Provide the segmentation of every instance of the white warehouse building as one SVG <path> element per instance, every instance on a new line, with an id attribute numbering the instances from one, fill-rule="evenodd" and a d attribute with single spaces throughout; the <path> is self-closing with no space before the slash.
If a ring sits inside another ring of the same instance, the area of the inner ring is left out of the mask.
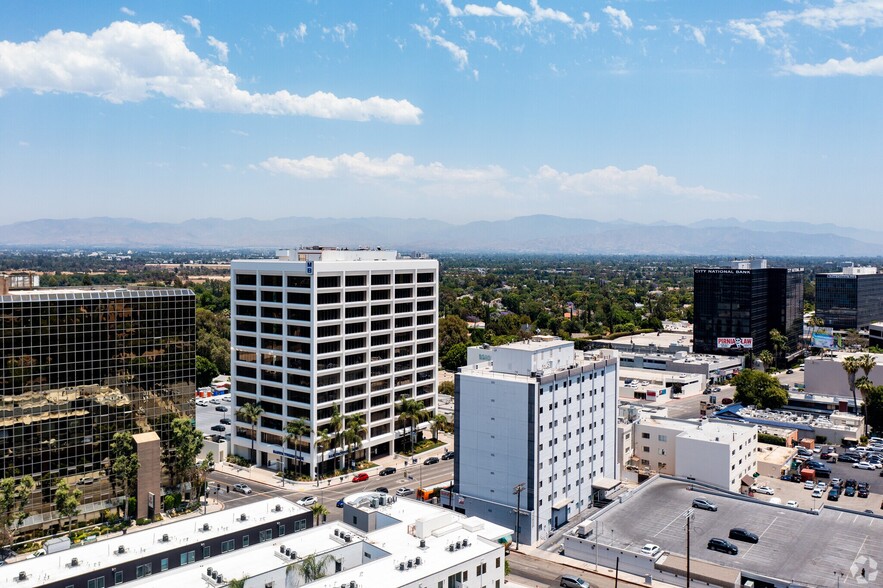
<path id="1" fill-rule="evenodd" d="M 574 515 L 591 507 L 594 501 L 618 485 L 616 460 L 617 360 L 575 351 L 573 343 L 549 337 L 537 337 L 530 340 L 496 347 L 483 346 L 468 349 L 467 365 L 455 377 L 455 479 L 458 510 L 514 529 L 516 514 L 520 509 L 519 524 L 514 539 L 531 544 L 545 539 Z"/>
<path id="2" fill-rule="evenodd" d="M 335 431 L 328 425 L 343 416 L 339 431 L 344 431 L 353 417 L 362 420 L 362 443 L 348 456 L 352 461 L 388 456 L 396 450 L 406 426 L 397 422 L 395 405 L 403 399 L 421 401 L 430 413 L 436 406 L 438 261 L 427 259 L 400 258 L 395 251 L 315 248 L 298 250 L 296 255 L 281 249 L 274 260 L 234 260 L 231 264 L 231 338 L 232 392 L 235 411 L 246 403 L 259 404 L 263 411 L 254 427 L 237 416 L 232 437 L 232 452 L 265 467 L 292 469 L 311 476 L 329 473 L 340 466 L 348 448 L 332 441 L 317 445 L 323 431 L 333 439 Z M 308 421 L 310 433 L 298 439 L 287 439 L 286 426 L 293 418 Z"/>

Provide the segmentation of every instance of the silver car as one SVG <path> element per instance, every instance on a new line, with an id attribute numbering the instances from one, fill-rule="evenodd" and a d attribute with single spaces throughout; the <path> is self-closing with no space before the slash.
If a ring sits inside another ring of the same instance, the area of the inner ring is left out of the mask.
<path id="1" fill-rule="evenodd" d="M 590 588 L 590 584 L 580 577 L 572 575 L 563 575 L 560 582 L 560 587 L 565 588 Z"/>

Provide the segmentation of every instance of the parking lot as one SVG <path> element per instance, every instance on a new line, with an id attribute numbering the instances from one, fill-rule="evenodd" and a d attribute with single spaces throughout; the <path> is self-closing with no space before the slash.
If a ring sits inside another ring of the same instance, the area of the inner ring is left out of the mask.
<path id="1" fill-rule="evenodd" d="M 229 394 L 219 396 L 215 396 L 204 400 L 208 400 L 208 406 L 195 405 L 196 424 L 196 428 L 205 434 L 229 434 L 232 430 L 232 425 L 225 425 L 225 429 L 223 432 L 214 430 L 210 427 L 221 425 L 220 420 L 224 418 L 234 419 L 234 411 L 229 400 L 224 400 L 224 398 L 231 398 Z M 228 409 L 225 413 L 216 409 L 219 407 L 225 407 Z M 217 404 L 212 403 L 211 400 L 215 400 Z"/>
<path id="2" fill-rule="evenodd" d="M 883 563 L 883 519 L 873 516 L 824 509 L 818 514 L 771 504 L 691 489 L 687 483 L 659 478 L 649 482 L 624 503 L 603 513 L 598 522 L 599 543 L 638 552 L 645 543 L 656 543 L 665 551 L 680 555 L 686 554 L 686 514 L 694 498 L 701 496 L 711 499 L 718 507 L 717 513 L 694 509 L 691 533 L 691 558 L 698 559 L 774 578 L 785 579 L 811 586 L 838 586 L 836 572 L 842 572 L 848 579 L 851 565 L 863 555 Z M 706 545 L 711 537 L 727 538 L 730 528 L 742 527 L 758 535 L 760 539 L 758 544 L 736 542 L 740 552 L 734 556 L 707 550 Z"/>

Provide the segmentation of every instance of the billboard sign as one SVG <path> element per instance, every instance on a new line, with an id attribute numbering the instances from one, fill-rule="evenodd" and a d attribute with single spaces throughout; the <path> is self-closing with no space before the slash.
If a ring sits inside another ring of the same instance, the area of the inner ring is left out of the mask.
<path id="1" fill-rule="evenodd" d="M 839 347 L 837 341 L 833 335 L 822 333 L 813 333 L 811 337 L 811 346 L 815 348 L 832 349 L 838 349 Z"/>
<path id="2" fill-rule="evenodd" d="M 719 337 L 717 340 L 717 349 L 753 349 L 753 338 L 727 337 Z"/>

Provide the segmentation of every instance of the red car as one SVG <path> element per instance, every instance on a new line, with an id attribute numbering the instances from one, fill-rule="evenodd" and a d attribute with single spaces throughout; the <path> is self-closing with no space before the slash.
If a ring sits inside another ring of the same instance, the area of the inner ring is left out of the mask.
<path id="1" fill-rule="evenodd" d="M 369 477 L 367 473 L 358 473 L 352 478 L 352 482 L 360 482 L 365 481 L 369 479 Z"/>

